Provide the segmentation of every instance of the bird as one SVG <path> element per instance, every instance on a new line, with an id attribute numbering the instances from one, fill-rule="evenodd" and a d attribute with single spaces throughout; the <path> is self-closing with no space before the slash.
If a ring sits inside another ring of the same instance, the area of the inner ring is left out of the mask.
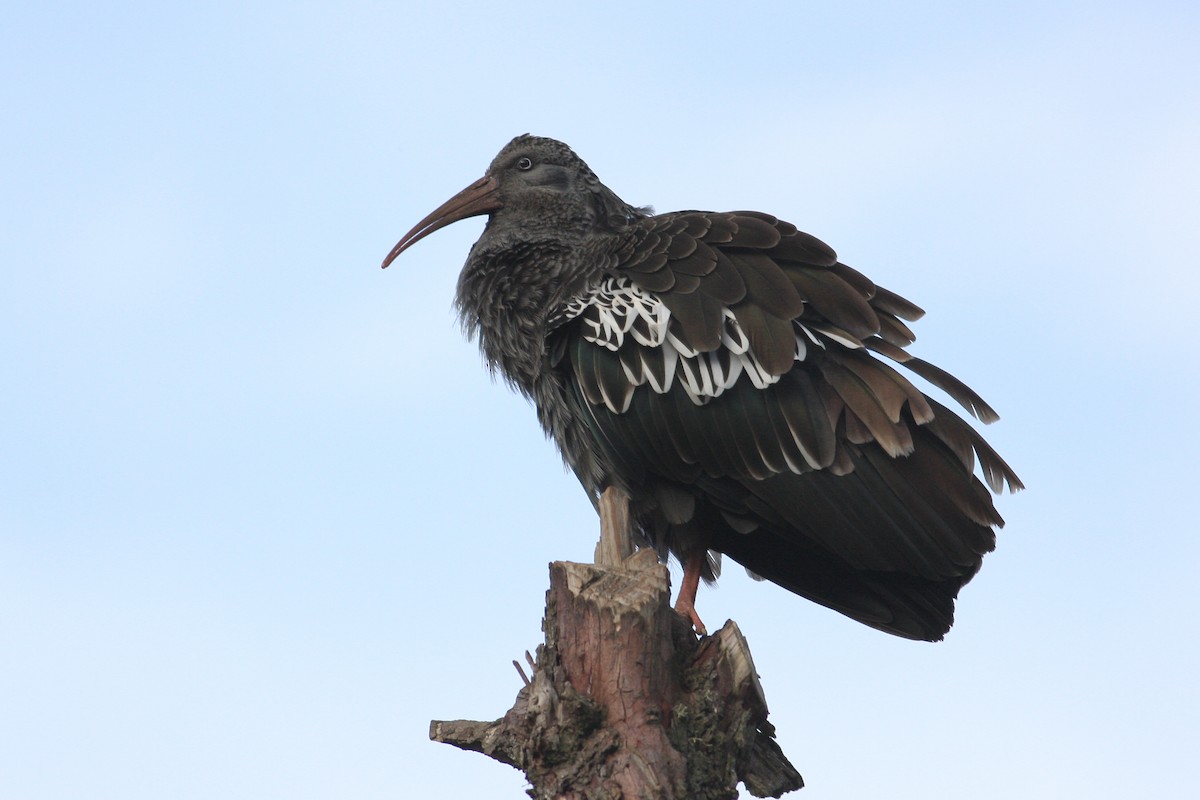
<path id="1" fill-rule="evenodd" d="M 958 592 L 978 572 L 1003 523 L 991 495 L 1023 488 L 1019 477 L 971 424 L 916 386 L 905 372 L 938 389 L 984 424 L 999 419 L 994 409 L 958 378 L 907 351 L 915 338 L 908 324 L 925 314 L 921 308 L 839 261 L 834 249 L 786 221 L 756 211 L 662 213 L 629 204 L 607 187 L 569 145 L 524 133 L 505 145 L 481 177 L 422 219 L 388 252 L 383 268 L 432 232 L 468 217 L 489 217 L 458 278 L 455 304 L 466 335 L 477 341 L 487 368 L 532 402 L 541 426 L 593 501 L 613 486 L 627 494 L 638 544 L 684 565 L 677 609 L 700 635 L 707 631 L 695 607 L 697 586 L 716 581 L 724 556 L 742 565 L 747 572 L 880 631 L 913 640 L 940 641 L 951 627 Z"/>

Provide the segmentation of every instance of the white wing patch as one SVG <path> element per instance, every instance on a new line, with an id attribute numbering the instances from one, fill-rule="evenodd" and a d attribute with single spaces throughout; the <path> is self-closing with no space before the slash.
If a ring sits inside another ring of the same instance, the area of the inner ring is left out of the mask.
<path id="1" fill-rule="evenodd" d="M 655 393 L 667 393 L 677 380 L 690 399 L 700 406 L 733 386 L 744 375 L 757 389 L 764 389 L 780 380 L 765 369 L 751 350 L 750 342 L 732 310 L 723 308 L 724 327 L 719 348 L 709 352 L 696 351 L 680 340 L 672 329 L 670 310 L 654 295 L 643 291 L 624 277 L 609 277 L 587 292 L 575 297 L 567 304 L 560 317 L 564 321 L 580 317 L 585 341 L 621 354 L 621 362 L 626 378 L 636 387 L 647 383 Z M 815 332 L 796 321 L 796 360 L 805 360 L 808 345 L 825 346 Z M 619 409 L 613 399 L 604 396 L 605 405 L 618 414 L 626 411 L 632 396 L 631 392 Z M 630 340 L 641 346 L 622 350 Z"/>

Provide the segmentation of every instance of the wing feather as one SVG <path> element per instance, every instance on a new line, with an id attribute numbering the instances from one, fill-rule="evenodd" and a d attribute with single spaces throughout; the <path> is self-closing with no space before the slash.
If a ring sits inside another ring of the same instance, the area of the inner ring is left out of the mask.
<path id="1" fill-rule="evenodd" d="M 996 412 L 960 380 L 904 350 L 915 338 L 906 323 L 921 318 L 923 309 L 841 263 L 829 246 L 777 218 L 755 212 L 683 212 L 639 220 L 618 249 L 610 279 L 629 282 L 609 287 L 616 300 L 575 298 L 556 319 L 553 337 L 570 337 L 570 346 L 548 341 L 548 360 L 568 377 L 592 442 L 618 477 L 645 483 L 637 513 L 646 534 L 678 554 L 698 543 L 728 554 L 754 573 L 880 629 L 911 638 L 939 639 L 952 622 L 954 598 L 994 546 L 994 528 L 1003 524 L 987 489 L 1022 488 L 1014 472 L 969 424 L 919 390 L 891 361 L 941 389 L 982 421 L 994 420 Z M 610 302 L 609 316 L 588 312 L 588 302 Z"/>

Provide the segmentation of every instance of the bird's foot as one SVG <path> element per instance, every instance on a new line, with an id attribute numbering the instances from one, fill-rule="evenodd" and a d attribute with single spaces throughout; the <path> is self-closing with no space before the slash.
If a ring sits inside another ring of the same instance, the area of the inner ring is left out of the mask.
<path id="1" fill-rule="evenodd" d="M 694 605 L 703 566 L 707 557 L 706 550 L 697 548 L 688 553 L 683 565 L 684 571 L 679 595 L 674 610 L 690 622 L 696 633 L 702 636 L 707 635 L 707 631 L 697 613 Z"/>
<path id="2" fill-rule="evenodd" d="M 699 616 L 692 601 L 681 595 L 674 607 L 675 612 L 689 621 L 696 633 L 701 636 L 706 636 L 707 632 L 706 628 Z"/>

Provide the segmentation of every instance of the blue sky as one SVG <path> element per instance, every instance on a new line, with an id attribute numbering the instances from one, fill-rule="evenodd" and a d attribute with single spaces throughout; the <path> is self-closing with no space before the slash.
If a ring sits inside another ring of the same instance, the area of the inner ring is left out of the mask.
<path id="1" fill-rule="evenodd" d="M 719 587 L 699 596 L 706 621 L 736 619 L 749 639 L 784 749 L 808 780 L 803 797 L 1180 797 L 1190 792 L 1200 709 L 1196 574 L 1200 564 L 1194 482 L 1197 394 L 1194 302 L 1200 246 L 1200 14 L 1192 3 L 1035 3 L 493 4 L 79 4 L 46 2 L 8 10 L 2 35 L 0 359 L 0 795 L 14 799 L 523 797 L 517 771 L 427 740 L 429 719 L 499 717 L 521 685 L 509 661 L 536 646 L 550 560 L 589 560 L 596 532 L 591 508 L 520 400 L 490 381 L 450 313 L 454 279 L 481 222 L 463 222 L 426 239 L 384 273 L 377 263 L 416 220 L 475 178 L 510 137 L 528 131 L 567 140 L 625 200 L 658 208 L 760 209 L 789 220 L 833 245 L 843 260 L 926 308 L 915 350 L 975 386 L 1004 417 L 987 434 L 1031 488 L 999 502 L 1008 523 L 979 577 L 962 592 L 956 628 L 937 646 L 893 639 L 728 569 Z"/>

